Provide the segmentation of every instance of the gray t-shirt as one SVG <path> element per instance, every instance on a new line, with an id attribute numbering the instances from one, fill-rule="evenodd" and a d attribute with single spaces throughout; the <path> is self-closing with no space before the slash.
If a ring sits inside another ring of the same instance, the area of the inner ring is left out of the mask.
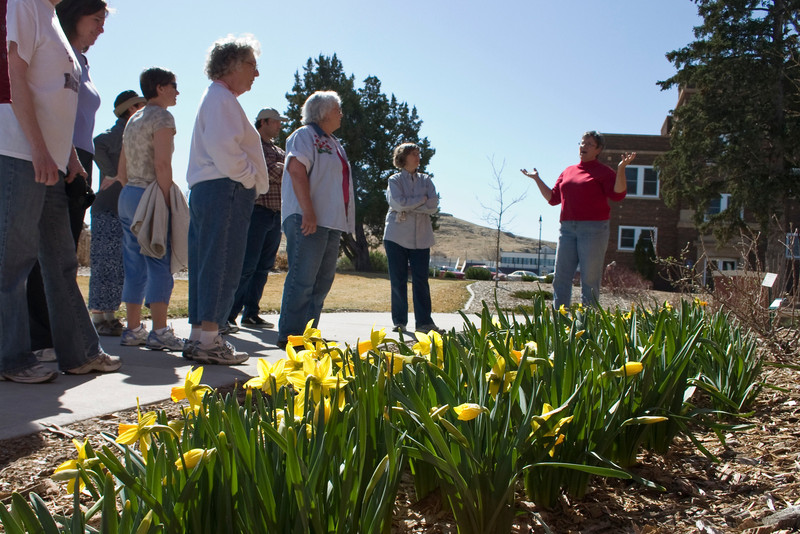
<path id="1" fill-rule="evenodd" d="M 146 187 L 156 180 L 154 157 L 154 134 L 159 130 L 166 128 L 175 130 L 175 121 L 171 113 L 162 107 L 155 105 L 147 105 L 132 116 L 127 123 L 123 136 L 123 147 L 125 152 L 128 186 Z"/>

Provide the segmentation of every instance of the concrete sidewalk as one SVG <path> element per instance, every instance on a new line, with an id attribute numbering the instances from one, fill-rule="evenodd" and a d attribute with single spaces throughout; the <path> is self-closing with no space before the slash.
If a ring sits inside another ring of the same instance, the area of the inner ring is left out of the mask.
<path id="1" fill-rule="evenodd" d="M 73 422 L 135 407 L 138 398 L 141 406 L 170 398 L 171 387 L 182 384 L 193 363 L 182 358 L 179 352 L 150 351 L 141 347 L 124 347 L 119 345 L 119 338 L 101 337 L 101 345 L 110 354 L 122 356 L 123 365 L 118 373 L 79 375 L 59 375 L 54 382 L 46 384 L 21 384 L 4 381 L 0 382 L 0 440 L 39 432 L 45 424 L 66 425 Z M 264 358 L 274 362 L 286 355 L 276 347 L 277 329 L 243 329 L 227 338 L 238 350 L 248 352 L 252 357 L 240 366 L 225 366 L 205 365 L 202 382 L 213 387 L 230 385 L 236 382 L 242 384 L 257 374 L 257 359 Z M 392 324 L 390 313 L 322 313 L 320 328 L 325 338 L 353 345 L 359 340 L 367 339 L 373 325 L 390 331 Z M 434 320 L 439 327 L 449 330 L 453 328 L 463 329 L 463 318 L 457 314 L 433 314 Z M 177 335 L 187 337 L 190 329 L 187 318 L 171 322 Z M 277 324 L 278 317 L 265 315 L 264 319 Z M 46 363 L 53 368 L 57 368 L 55 363 Z"/>

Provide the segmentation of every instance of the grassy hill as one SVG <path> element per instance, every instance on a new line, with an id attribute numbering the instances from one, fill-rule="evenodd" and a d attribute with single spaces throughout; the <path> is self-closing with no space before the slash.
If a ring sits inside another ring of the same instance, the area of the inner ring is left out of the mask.
<path id="1" fill-rule="evenodd" d="M 468 222 L 443 213 L 438 220 L 439 229 L 434 232 L 436 242 L 431 251 L 432 257 L 445 257 L 450 258 L 489 259 L 493 258 L 496 236 L 496 230 Z M 501 236 L 501 251 L 507 251 L 536 253 L 539 245 L 538 239 L 517 236 L 505 231 Z M 555 243 L 543 240 L 542 245 L 547 245 L 555 248 Z M 538 224 L 532 220 L 531 225 Z"/>

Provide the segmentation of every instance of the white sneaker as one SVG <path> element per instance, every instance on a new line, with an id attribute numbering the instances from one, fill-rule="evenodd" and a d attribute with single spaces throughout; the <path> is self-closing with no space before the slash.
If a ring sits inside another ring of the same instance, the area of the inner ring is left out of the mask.
<path id="1" fill-rule="evenodd" d="M 164 332 L 159 334 L 154 330 L 149 333 L 146 343 L 146 348 L 153 350 L 159 350 L 176 351 L 183 350 L 184 346 L 184 339 L 176 336 L 172 327 L 168 327 Z"/>
<path id="2" fill-rule="evenodd" d="M 208 345 L 196 344 L 192 356 L 194 360 L 200 363 L 227 365 L 237 365 L 249 359 L 248 353 L 236 352 L 233 346 L 223 339 L 221 335 L 217 335 L 212 344 Z"/>
<path id="3" fill-rule="evenodd" d="M 122 334 L 120 344 L 124 346 L 138 346 L 145 345 L 147 342 L 149 333 L 142 323 L 136 329 L 125 329 Z"/>

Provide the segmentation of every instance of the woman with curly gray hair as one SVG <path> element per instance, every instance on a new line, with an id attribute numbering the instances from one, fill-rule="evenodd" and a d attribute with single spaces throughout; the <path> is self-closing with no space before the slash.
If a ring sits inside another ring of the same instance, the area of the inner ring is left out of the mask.
<path id="1" fill-rule="evenodd" d="M 286 155 L 282 184 L 282 214 L 289 268 L 285 281 L 279 324 L 278 347 L 285 348 L 289 335 L 302 334 L 308 321 L 312 319 L 318 324 L 324 301 L 333 283 L 341 234 L 345 232 L 354 233 L 355 201 L 350 166 L 343 147 L 333 133 L 342 125 L 341 101 L 337 93 L 330 91 L 317 91 L 307 99 L 302 110 L 302 121 L 304 125 L 291 134 L 286 143 Z"/>
<path id="2" fill-rule="evenodd" d="M 230 365 L 242 363 L 250 356 L 237 352 L 222 338 L 219 326 L 225 324 L 232 305 L 244 257 L 248 227 L 256 195 L 268 191 L 268 175 L 259 135 L 237 100 L 238 96 L 251 89 L 254 80 L 259 74 L 255 56 L 260 55 L 260 45 L 250 34 L 239 37 L 229 36 L 215 42 L 209 51 L 205 71 L 212 82 L 202 97 L 193 131 L 187 173 L 187 181 L 191 191 L 189 202 L 191 218 L 189 233 L 189 321 L 192 326 L 191 334 L 184 347 L 184 356 L 202 363 Z"/>

